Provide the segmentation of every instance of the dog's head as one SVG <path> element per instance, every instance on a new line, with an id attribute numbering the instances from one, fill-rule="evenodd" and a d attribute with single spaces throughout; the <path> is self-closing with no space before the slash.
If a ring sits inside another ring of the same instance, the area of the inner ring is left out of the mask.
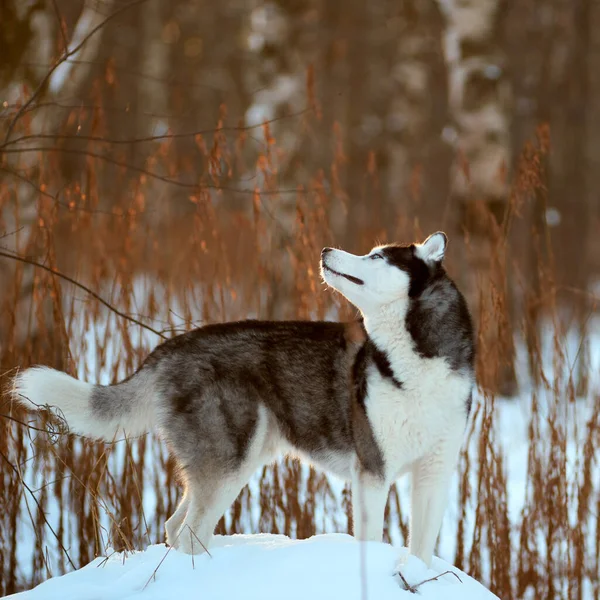
<path id="1" fill-rule="evenodd" d="M 324 248 L 321 255 L 321 273 L 326 283 L 338 291 L 363 312 L 369 312 L 385 305 L 419 296 L 434 276 L 440 272 L 448 237 L 442 232 L 437 232 L 428 237 L 424 242 L 405 246 L 393 244 L 376 247 L 365 256 L 357 256 L 338 249 Z"/>

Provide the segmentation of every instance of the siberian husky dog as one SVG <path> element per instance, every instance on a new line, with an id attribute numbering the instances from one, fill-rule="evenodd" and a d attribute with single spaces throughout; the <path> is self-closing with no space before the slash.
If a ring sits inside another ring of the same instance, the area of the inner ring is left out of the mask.
<path id="1" fill-rule="evenodd" d="M 474 344 L 472 324 L 465 300 L 442 266 L 448 238 L 439 231 L 418 244 L 377 246 L 364 257 L 325 247 L 320 260 L 323 280 L 358 308 L 363 318 L 351 323 L 287 321 L 276 322 L 246 321 L 210 325 L 176 336 L 156 347 L 136 373 L 116 385 L 102 386 L 81 382 L 64 373 L 45 367 L 31 367 L 17 375 L 14 395 L 28 407 L 57 409 L 74 433 L 106 440 L 157 430 L 178 460 L 185 491 L 180 504 L 166 524 L 167 543 L 187 553 L 200 553 L 209 545 L 216 523 L 257 469 L 284 454 L 293 454 L 352 483 L 354 535 L 360 540 L 381 541 L 385 507 L 390 486 L 404 473 L 412 474 L 412 490 L 409 551 L 429 565 L 444 513 L 449 485 L 461 446 L 474 388 Z"/>

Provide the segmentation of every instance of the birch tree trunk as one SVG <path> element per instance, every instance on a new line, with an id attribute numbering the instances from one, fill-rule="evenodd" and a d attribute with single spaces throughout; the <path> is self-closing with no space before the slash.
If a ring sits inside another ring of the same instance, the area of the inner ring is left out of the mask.
<path id="1" fill-rule="evenodd" d="M 434 42 L 435 4 L 426 0 L 400 0 L 399 11 L 400 28 L 398 32 L 397 50 L 390 77 L 390 102 L 388 111 L 386 128 L 388 132 L 387 154 L 388 164 L 388 196 L 393 204 L 410 194 L 410 183 L 415 168 L 426 159 L 427 137 L 431 115 L 431 55 Z"/>
<path id="2" fill-rule="evenodd" d="M 505 72 L 504 56 L 500 48 L 499 39 L 502 5 L 501 0 L 438 0 L 446 21 L 445 42 L 445 56 L 448 69 L 448 85 L 449 109 L 452 122 L 445 132 L 447 140 L 453 144 L 459 156 L 453 166 L 452 195 L 463 203 L 468 214 L 474 201 L 482 201 L 498 217 L 502 217 L 509 189 L 506 175 L 511 163 L 510 124 L 510 106 L 511 98 L 510 85 Z M 473 223 L 475 227 L 486 227 L 481 223 Z"/>
<path id="3" fill-rule="evenodd" d="M 114 0 L 86 0 L 65 52 L 72 52 L 79 44 L 83 46 L 55 68 L 39 95 L 22 115 L 18 108 L 28 101 L 47 75 L 56 55 L 56 31 L 59 19 L 50 2 L 38 3 L 11 0 L 3 6 L 3 45 L 9 57 L 0 70 L 0 96 L 7 102 L 1 132 L 5 144 L 0 144 L 0 167 L 13 192 L 0 199 L 1 229 L 6 231 L 1 243 L 4 249 L 24 255 L 35 255 L 40 249 L 46 223 L 39 227 L 41 201 L 48 195 L 53 195 L 57 190 L 40 187 L 39 155 L 35 151 L 2 155 L 2 146 L 23 135 L 31 136 L 56 132 L 65 114 L 51 104 L 60 98 L 76 96 L 86 79 L 102 38 L 102 28 L 90 35 L 103 22 L 110 11 Z M 3 258 L 0 262 L 0 277 L 5 284 L 0 290 L 2 307 L 0 322 L 0 360 L 8 364 L 12 355 L 26 353 L 33 359 L 45 359 L 60 367 L 65 359 L 65 342 L 62 331 L 59 282 L 54 279 L 44 294 L 35 281 L 36 272 L 33 267 Z M 37 145 L 39 140 L 29 139 L 15 142 L 9 148 L 23 150 Z M 68 42 L 61 32 L 62 47 Z"/>
<path id="4" fill-rule="evenodd" d="M 269 122 L 264 134 L 271 137 L 272 145 L 265 143 L 257 172 L 259 187 L 270 193 L 262 198 L 263 207 L 267 205 L 273 222 L 269 240 L 265 240 L 262 250 L 266 257 L 265 268 L 268 272 L 269 295 L 266 307 L 266 316 L 277 319 L 289 317 L 294 313 L 290 304 L 294 282 L 293 269 L 288 250 L 296 216 L 297 196 L 293 191 L 300 181 L 308 179 L 299 160 L 302 141 L 302 117 L 290 117 L 304 111 L 309 104 L 307 79 L 310 62 L 310 48 L 315 46 L 313 22 L 315 9 L 310 0 L 267 0 L 256 5 L 250 13 L 246 29 L 247 48 L 255 58 L 247 70 L 246 85 L 252 99 L 246 114 L 246 125 L 253 125 Z M 282 189 L 289 191 L 280 194 L 276 191 Z"/>
<path id="5" fill-rule="evenodd" d="M 514 343 L 510 323 L 500 323 L 493 306 L 499 299 L 511 303 L 507 281 L 507 247 L 498 227 L 507 205 L 509 190 L 508 172 L 511 165 L 510 119 L 511 91 L 505 68 L 505 60 L 499 40 L 504 6 L 502 0 L 438 0 L 446 25 L 444 37 L 448 80 L 448 97 L 451 122 L 444 130 L 445 139 L 455 147 L 456 156 L 451 172 L 451 193 L 458 225 L 465 225 L 475 246 L 470 256 L 473 272 L 481 276 L 479 287 L 475 281 L 465 282 L 470 303 L 481 314 L 487 314 L 489 320 L 482 343 L 495 346 L 500 369 L 480 368 L 481 384 L 490 391 L 510 395 L 516 393 L 516 379 L 514 369 Z M 486 292 L 479 294 L 478 287 Z"/>

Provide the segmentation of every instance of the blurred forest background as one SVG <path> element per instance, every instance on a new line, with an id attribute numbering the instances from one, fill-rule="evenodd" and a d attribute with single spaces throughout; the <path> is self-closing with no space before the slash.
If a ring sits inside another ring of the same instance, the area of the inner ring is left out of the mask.
<path id="1" fill-rule="evenodd" d="M 129 374 L 161 339 L 203 323 L 241 318 L 350 318 L 355 311 L 320 285 L 317 256 L 326 244 L 363 254 L 377 241 L 410 242 L 442 228 L 450 238 L 448 269 L 468 297 L 478 328 L 478 379 L 481 393 L 459 470 L 451 560 L 505 598 L 599 598 L 600 488 L 594 478 L 600 441 L 598 386 L 594 379 L 600 334 L 597 317 L 600 257 L 600 0 L 245 0 L 0 0 L 0 382 L 6 391 L 17 366 L 44 363 L 105 384 Z M 154 438 L 109 447 L 72 438 L 57 424 L 31 420 L 4 395 L 0 411 L 0 592 L 11 592 L 87 562 L 110 544 L 119 550 L 163 540 L 162 528 L 179 494 L 165 448 Z M 219 526 L 219 531 L 278 531 L 302 537 L 326 530 L 348 530 L 348 492 L 337 495 L 326 477 L 287 461 L 260 473 Z M 508 513 L 510 479 L 496 433 L 497 396 L 506 404 L 526 403 L 525 492 L 517 517 Z M 393 490 L 388 507 L 388 539 L 407 534 L 401 493 Z"/>

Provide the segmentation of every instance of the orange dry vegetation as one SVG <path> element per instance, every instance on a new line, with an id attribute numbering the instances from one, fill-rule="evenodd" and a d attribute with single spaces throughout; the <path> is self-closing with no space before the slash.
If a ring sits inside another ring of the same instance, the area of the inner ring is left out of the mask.
<path id="1" fill-rule="evenodd" d="M 161 139 L 123 141 L 107 137 L 102 109 L 72 109 L 63 134 L 36 140 L 37 169 L 20 174 L 7 166 L 0 181 L 0 214 L 14 213 L 18 226 L 6 234 L 22 237 L 20 257 L 38 264 L 30 297 L 21 282 L 30 263 L 2 255 L 12 266 L 0 289 L 3 306 L 3 383 L 7 387 L 16 368 L 36 363 L 54 365 L 91 381 L 113 382 L 133 371 L 160 340 L 204 323 L 245 318 L 349 318 L 354 310 L 322 287 L 317 270 L 321 247 L 335 245 L 364 253 L 377 240 L 411 241 L 424 235 L 421 221 L 447 229 L 451 240 L 447 268 L 469 295 L 478 329 L 478 373 L 482 388 L 469 425 L 458 474 L 458 515 L 454 533 L 455 563 L 504 598 L 600 598 L 600 486 L 593 476 L 600 444 L 599 399 L 587 377 L 592 306 L 584 290 L 570 290 L 566 305 L 580 307 L 572 320 L 564 321 L 565 294 L 557 285 L 548 229 L 522 219 L 534 197 L 543 202 L 547 130 L 525 148 L 501 225 L 480 204 L 477 215 L 487 236 L 478 236 L 426 213 L 419 199 L 420 172 L 415 172 L 412 197 L 391 220 L 377 199 L 377 170 L 372 160 L 365 165 L 366 222 L 355 220 L 353 192 L 342 188 L 338 174 L 346 168 L 340 127 L 331 132 L 336 142 L 331 164 L 284 191 L 274 160 L 280 149 L 269 128 L 228 128 L 224 106 L 214 129 L 189 135 L 183 152 L 171 132 Z M 29 416 L 3 395 L 0 418 L 0 592 L 7 594 L 86 563 L 108 548 L 132 549 L 163 541 L 163 524 L 175 509 L 179 492 L 165 447 L 153 436 L 109 445 L 69 436 L 63 424 Z M 245 488 L 217 529 L 221 534 L 254 530 L 305 537 L 327 530 L 347 531 L 350 526 L 348 489 L 338 495 L 325 476 L 286 460 L 259 473 L 252 486 Z M 509 516 L 510 479 L 497 426 L 498 406 L 492 381 L 505 370 L 513 333 L 525 339 L 523 361 L 534 386 L 520 390 L 526 410 L 511 413 L 528 422 L 525 502 L 517 518 Z M 403 541 L 407 534 L 407 509 L 393 488 L 387 508 L 386 538 Z M 576 327 L 582 339 L 575 365 L 566 352 L 566 330 Z M 514 233 L 526 231 L 526 252 L 512 252 Z M 307 114 L 295 117 L 308 137 L 317 117 Z M 19 214 L 26 202 L 35 202 L 37 217 L 24 222 Z M 457 206 L 439 203 L 437 215 L 451 215 Z M 28 135 L 25 119 L 15 137 Z M 258 523 L 250 517 L 251 507 L 259 507 Z M 19 142 L 1 152 L 19 151 Z M 74 135 L 73 122 L 84 127 Z M 30 182 L 20 187 L 19 175 Z M 541 335 L 551 330 L 551 342 Z"/>

